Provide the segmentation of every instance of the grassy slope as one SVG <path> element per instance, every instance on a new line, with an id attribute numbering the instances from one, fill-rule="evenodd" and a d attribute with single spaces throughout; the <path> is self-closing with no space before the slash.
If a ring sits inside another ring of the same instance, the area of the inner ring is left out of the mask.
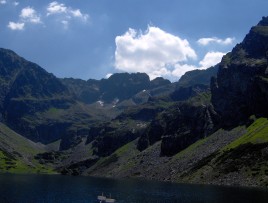
<path id="1" fill-rule="evenodd" d="M 41 165 L 33 158 L 37 153 L 41 153 L 46 151 L 46 147 L 40 144 L 32 142 L 29 140 L 16 133 L 2 123 L 0 123 L 0 172 L 21 173 L 50 173 L 54 172 L 51 169 Z"/>
<path id="2" fill-rule="evenodd" d="M 115 177 L 115 174 L 117 174 L 117 177 L 122 177 L 126 176 L 126 172 L 132 167 L 134 163 L 133 164 L 132 158 L 136 156 L 139 152 L 136 148 L 137 139 L 133 141 L 132 141 L 118 149 L 111 155 L 107 157 L 102 158 L 92 167 L 83 174 L 86 174 L 99 176 L 103 176 L 104 173 L 106 177 Z"/>
<path id="3" fill-rule="evenodd" d="M 103 176 L 112 177 L 137 177 L 150 179 L 165 180 L 180 182 L 223 184 L 255 185 L 264 186 L 268 186 L 268 162 L 266 161 L 268 156 L 268 118 L 259 118 L 247 128 L 244 126 L 239 126 L 231 131 L 219 130 L 210 136 L 198 141 L 184 150 L 172 157 L 161 157 L 160 152 L 161 142 L 158 142 L 141 153 L 136 149 L 137 139 L 123 146 L 117 150 L 110 156 L 101 159 L 83 173 L 85 175 Z M 52 173 L 51 169 L 46 168 L 33 159 L 34 155 L 47 151 L 46 146 L 32 142 L 19 135 L 0 122 L 0 172 L 29 173 L 35 173 L 39 172 Z"/>
<path id="4" fill-rule="evenodd" d="M 268 186 L 268 163 L 267 159 L 268 155 L 268 122 L 267 118 L 259 118 L 248 127 L 246 133 L 236 139 L 232 142 L 226 145 L 210 156 L 204 158 L 183 177 L 183 180 L 193 182 L 232 185 L 236 185 L 236 184 L 248 186 Z"/>
<path id="5" fill-rule="evenodd" d="M 255 144 L 260 143 L 264 143 L 268 142 L 268 119 L 266 118 L 259 118 L 247 128 L 247 133 L 242 136 L 238 139 L 226 146 L 223 150 L 233 149 L 237 147 L 242 144 L 251 143 Z"/>
<path id="6" fill-rule="evenodd" d="M 136 149 L 136 140 L 123 146 L 110 156 L 101 159 L 92 167 L 85 174 L 89 173 L 90 175 L 116 177 L 137 177 L 160 180 L 168 180 L 181 182 L 180 175 L 189 170 L 190 166 L 196 163 L 205 157 L 225 146 L 240 136 L 244 133 L 244 127 L 239 127 L 229 132 L 220 130 L 212 135 L 193 144 L 173 157 L 164 157 L 160 156 L 161 142 L 158 142 L 141 152 Z"/>
<path id="7" fill-rule="evenodd" d="M 98 176 L 117 177 L 137 177 L 151 179 L 176 181 L 177 182 L 184 182 L 214 184 L 233 184 L 252 186 L 267 186 L 268 180 L 268 162 L 266 161 L 268 156 L 268 120 L 265 118 L 258 118 L 250 127 L 240 126 L 228 131 L 221 129 L 208 137 L 198 141 L 179 153 L 172 157 L 161 157 L 160 152 L 161 142 L 158 142 L 142 152 L 136 151 L 136 140 L 122 147 L 110 156 L 99 160 L 93 167 L 86 171 L 86 174 Z"/>

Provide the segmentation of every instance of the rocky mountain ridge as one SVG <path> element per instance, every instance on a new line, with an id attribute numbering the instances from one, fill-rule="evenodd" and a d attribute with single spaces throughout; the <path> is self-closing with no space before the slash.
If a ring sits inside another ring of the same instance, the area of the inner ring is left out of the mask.
<path id="1" fill-rule="evenodd" d="M 93 103 L 97 101 L 101 101 L 107 103 L 122 101 L 130 98 L 136 94 L 143 90 L 148 90 L 152 89 L 171 84 L 171 82 L 165 79 L 159 77 L 151 81 L 150 80 L 148 75 L 144 73 L 137 73 L 133 74 L 125 73 L 115 73 L 107 79 L 96 80 L 90 79 L 88 81 L 84 81 L 79 79 L 67 78 L 62 79 L 63 84 L 65 84 L 72 93 L 81 101 L 88 104 Z"/>
<path id="2" fill-rule="evenodd" d="M 252 27 L 249 33 L 245 38 L 242 43 L 238 44 L 231 52 L 224 56 L 219 66 L 219 70 L 216 78 L 212 80 L 211 88 L 212 92 L 212 103 L 218 113 L 222 118 L 222 120 L 227 126 L 236 125 L 246 120 L 249 116 L 254 115 L 267 117 L 268 115 L 267 101 L 268 95 L 267 89 L 268 85 L 267 81 L 268 73 L 267 65 L 268 37 L 267 35 L 268 31 L 267 26 L 268 26 L 268 22 L 267 18 L 263 18 L 258 24 L 257 26 Z"/>

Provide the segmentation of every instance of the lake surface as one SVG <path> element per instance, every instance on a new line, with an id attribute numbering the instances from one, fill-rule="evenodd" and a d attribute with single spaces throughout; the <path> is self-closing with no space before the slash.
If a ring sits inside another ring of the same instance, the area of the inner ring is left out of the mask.
<path id="1" fill-rule="evenodd" d="M 254 203 L 263 202 L 268 202 L 268 190 L 233 187 L 206 186 L 204 185 L 179 184 L 160 182 L 133 180 L 117 180 L 101 178 L 83 177 L 75 177 L 56 175 L 24 175 L 0 174 L 0 202 L 40 203 L 61 202 L 73 202 L 77 203 L 96 202 L 96 197 L 102 193 L 109 196 L 110 192 L 119 203 L 169 203 L 167 202 L 178 203 L 190 202 L 197 203 L 213 203 L 250 202 Z"/>

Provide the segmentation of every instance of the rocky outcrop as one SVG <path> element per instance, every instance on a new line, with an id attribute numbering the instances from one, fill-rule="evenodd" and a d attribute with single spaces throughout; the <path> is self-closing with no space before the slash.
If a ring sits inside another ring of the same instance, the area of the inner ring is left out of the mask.
<path id="1" fill-rule="evenodd" d="M 84 103 L 88 104 L 93 103 L 99 100 L 100 98 L 101 93 L 100 86 L 100 81 L 96 80 L 90 79 L 87 81 L 80 79 L 69 78 L 65 78 L 61 80 L 62 82 L 69 90 L 76 99 Z"/>
<path id="2" fill-rule="evenodd" d="M 179 108 L 179 112 L 171 121 L 167 123 L 166 131 L 162 138 L 161 150 L 161 154 L 164 155 L 171 156 L 179 152 L 195 142 L 211 134 L 215 129 L 215 119 L 216 121 L 215 113 L 211 105 L 205 106 L 192 106 L 184 105 Z"/>
<path id="3" fill-rule="evenodd" d="M 127 73 L 123 73 L 119 74 L 117 73 L 110 76 L 107 80 L 103 79 L 101 82 L 101 87 L 102 94 L 101 99 L 108 102 L 112 102 L 114 99 L 118 99 L 120 101 L 127 99 L 141 91 L 149 88 L 150 84 L 149 76 L 147 74 L 143 73 L 133 73 L 131 74 Z"/>
<path id="4" fill-rule="evenodd" d="M 145 149 L 149 146 L 160 140 L 161 140 L 161 155 L 166 156 L 171 156 L 179 152 L 198 140 L 207 136 L 211 134 L 215 130 L 218 123 L 218 118 L 216 113 L 214 110 L 212 105 L 203 103 L 195 105 L 188 102 L 184 102 L 176 105 L 171 108 L 163 113 L 159 119 L 153 120 L 147 130 L 140 138 L 138 142 L 137 148 L 141 151 Z"/>
<path id="5" fill-rule="evenodd" d="M 242 43 L 238 44 L 231 52 L 224 56 L 219 66 L 219 70 L 216 78 L 212 79 L 211 83 L 212 97 L 212 103 L 215 109 L 222 118 L 223 125 L 228 126 L 234 126 L 246 120 L 251 115 L 268 116 L 267 99 L 267 85 L 268 71 L 267 64 L 268 42 L 268 17 L 262 19 L 258 25 L 251 28 L 250 32 L 245 38 Z"/>
<path id="6" fill-rule="evenodd" d="M 154 144 L 156 142 L 160 140 L 165 132 L 166 124 L 166 122 L 162 119 L 156 119 L 151 122 L 151 123 L 144 134 L 140 137 L 138 141 L 137 148 L 138 150 L 142 151 L 149 147 L 149 146 Z"/>
<path id="7" fill-rule="evenodd" d="M 151 81 L 150 82 L 150 89 L 152 89 L 167 85 L 171 84 L 172 83 L 168 80 L 161 77 L 158 77 L 156 78 Z"/>
<path id="8" fill-rule="evenodd" d="M 178 82 L 178 86 L 188 87 L 200 84 L 209 86 L 211 77 L 215 77 L 217 75 L 218 69 L 218 64 L 216 65 L 204 70 L 199 70 L 199 69 L 186 72 L 179 80 Z"/>
<path id="9" fill-rule="evenodd" d="M 207 92 L 209 91 L 209 87 L 207 85 L 197 84 L 198 85 L 194 85 L 187 87 L 182 87 L 178 86 L 178 87 L 175 91 L 170 94 L 171 99 L 174 101 L 184 101 L 192 97 L 197 96 L 197 95 L 202 93 Z"/>
<path id="10" fill-rule="evenodd" d="M 98 128 L 97 136 L 94 134 L 95 138 L 92 144 L 94 150 L 93 154 L 95 155 L 102 156 L 106 156 L 110 155 L 119 148 L 128 143 L 134 140 L 142 135 L 144 131 L 145 126 L 136 125 L 132 126 L 127 126 L 126 124 L 122 124 L 122 126 L 116 128 L 103 126 Z M 97 133 L 96 132 L 96 127 L 94 130 L 90 131 L 90 133 Z M 88 136 L 92 137 L 92 136 L 91 134 Z"/>
<path id="11" fill-rule="evenodd" d="M 150 121 L 154 119 L 158 114 L 159 113 L 166 109 L 165 108 L 157 107 L 154 108 L 152 104 L 152 106 L 148 105 L 149 106 L 144 105 L 139 108 L 136 109 L 134 108 L 130 110 L 127 110 L 118 116 L 116 119 L 122 120 L 127 119 L 137 120 L 144 121 Z"/>
<path id="12" fill-rule="evenodd" d="M 81 175 L 83 172 L 84 171 L 94 165 L 99 159 L 97 158 L 93 158 L 89 159 L 85 159 L 87 160 L 76 162 L 78 163 L 71 164 L 68 166 L 62 168 L 56 169 L 63 175 L 72 175 L 74 176 Z"/>

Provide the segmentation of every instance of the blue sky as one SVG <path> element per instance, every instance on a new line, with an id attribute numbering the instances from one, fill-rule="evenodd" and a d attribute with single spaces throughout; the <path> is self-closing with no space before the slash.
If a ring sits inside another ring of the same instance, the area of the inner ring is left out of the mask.
<path id="1" fill-rule="evenodd" d="M 32 0 L 0 0 L 0 47 L 11 49 L 25 58 L 38 64 L 45 69 L 59 77 L 71 77 L 85 79 L 93 78 L 100 79 L 117 72 L 145 72 L 150 75 L 151 79 L 160 76 L 176 81 L 186 70 L 204 69 L 220 61 L 222 55 L 232 50 L 236 43 L 241 42 L 252 26 L 258 23 L 262 16 L 268 15 L 268 0 L 262 0 L 165 0 L 68 0 L 50 1 L 44 0 L 40 1 Z"/>

